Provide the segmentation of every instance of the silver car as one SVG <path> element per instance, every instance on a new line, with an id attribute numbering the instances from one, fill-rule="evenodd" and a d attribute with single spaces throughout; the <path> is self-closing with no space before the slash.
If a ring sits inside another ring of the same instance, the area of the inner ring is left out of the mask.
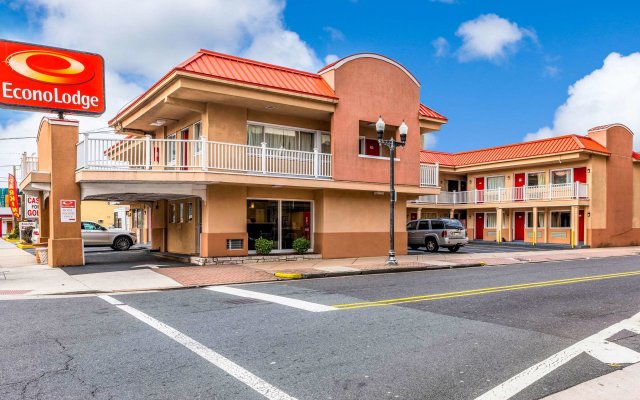
<path id="1" fill-rule="evenodd" d="M 82 238 L 85 246 L 109 246 L 115 250 L 124 251 L 128 249 L 137 242 L 137 239 L 135 233 L 120 229 L 108 229 L 96 223 L 82 220 L 81 225 Z"/>
<path id="2" fill-rule="evenodd" d="M 455 219 L 424 219 L 412 221 L 407 224 L 408 240 L 409 247 L 414 250 L 424 246 L 430 252 L 437 252 L 440 247 L 445 247 L 451 252 L 457 252 L 460 248 L 468 243 L 466 230 L 459 220 Z"/>

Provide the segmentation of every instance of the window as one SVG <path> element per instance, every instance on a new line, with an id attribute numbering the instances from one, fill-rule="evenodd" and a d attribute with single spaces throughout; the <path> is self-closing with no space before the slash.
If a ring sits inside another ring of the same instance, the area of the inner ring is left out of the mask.
<path id="1" fill-rule="evenodd" d="M 247 144 L 251 146 L 261 146 L 264 141 L 268 148 L 272 148 L 313 152 L 314 147 L 316 131 L 297 130 L 293 128 L 271 126 L 267 125 L 261 125 L 249 124 L 247 127 Z M 329 147 L 327 152 L 330 152 L 330 136 L 326 134 L 327 138 L 322 137 L 322 144 L 324 144 L 326 139 Z"/>
<path id="2" fill-rule="evenodd" d="M 545 185 L 545 173 L 543 172 L 533 172 L 527 174 L 527 186 L 541 186 Z"/>
<path id="3" fill-rule="evenodd" d="M 445 225 L 443 221 L 436 220 L 432 220 L 431 223 L 431 229 L 436 230 L 440 230 L 444 229 Z"/>
<path id="4" fill-rule="evenodd" d="M 325 133 L 321 133 L 321 143 L 320 150 L 322 153 L 329 154 L 331 153 L 331 138 L 330 134 Z"/>
<path id="5" fill-rule="evenodd" d="M 82 230 L 99 231 L 103 230 L 101 226 L 97 224 L 90 222 L 83 222 L 81 223 L 82 227 Z"/>
<path id="6" fill-rule="evenodd" d="M 176 165 L 177 143 L 175 142 L 176 138 L 176 134 L 174 133 L 167 136 L 167 139 L 171 141 L 167 142 L 166 143 L 166 153 L 167 151 L 166 157 L 168 165 Z"/>
<path id="7" fill-rule="evenodd" d="M 178 219 L 180 223 L 183 223 L 184 221 L 184 203 L 180 203 L 179 206 L 179 212 Z"/>
<path id="8" fill-rule="evenodd" d="M 533 212 L 527 212 L 526 215 L 526 227 L 529 228 L 533 228 Z M 538 221 L 537 228 L 543 228 L 544 226 L 544 214 L 539 212 L 538 211 L 537 216 Z"/>
<path id="9" fill-rule="evenodd" d="M 497 214 L 495 213 L 485 213 L 485 228 L 496 228 L 497 226 Z"/>
<path id="10" fill-rule="evenodd" d="M 462 224 L 459 220 L 455 219 L 445 219 L 444 221 L 446 230 L 447 229 L 464 229 L 463 225 Z"/>
<path id="11" fill-rule="evenodd" d="M 564 170 L 559 170 L 551 171 L 551 184 L 568 184 L 572 183 L 572 170 L 570 169 L 562 169 Z"/>
<path id="12" fill-rule="evenodd" d="M 551 219 L 550 228 L 571 228 L 571 215 L 570 211 L 559 211 L 557 212 L 551 212 Z"/>
<path id="13" fill-rule="evenodd" d="M 429 230 L 429 222 L 427 221 L 419 221 L 418 228 L 418 230 Z"/>
<path id="14" fill-rule="evenodd" d="M 176 206 L 175 204 L 171 204 L 170 207 L 170 223 L 176 223 Z"/>
<path id="15" fill-rule="evenodd" d="M 193 203 L 189 201 L 187 209 L 188 221 L 192 221 L 193 219 Z"/>
<path id="16" fill-rule="evenodd" d="M 488 190 L 492 190 L 502 188 L 506 187 L 505 186 L 505 177 L 503 176 L 494 176 L 492 177 L 487 177 L 486 180 L 486 185 L 487 183 L 486 189 Z"/>
<path id="17" fill-rule="evenodd" d="M 416 230 L 418 223 L 418 221 L 413 221 L 407 224 L 407 231 L 411 231 Z"/>
<path id="18" fill-rule="evenodd" d="M 193 140 L 197 140 L 200 141 L 202 137 L 201 128 L 201 122 L 199 121 L 193 124 Z M 201 143 L 197 143 L 196 145 L 195 143 L 195 153 L 196 155 L 201 153 Z"/>

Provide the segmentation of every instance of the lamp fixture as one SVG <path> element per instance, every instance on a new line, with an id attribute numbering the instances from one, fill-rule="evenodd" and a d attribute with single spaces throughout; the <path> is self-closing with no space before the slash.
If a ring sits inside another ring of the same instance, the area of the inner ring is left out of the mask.
<path id="1" fill-rule="evenodd" d="M 408 127 L 406 124 L 404 120 L 403 120 L 399 128 L 400 136 L 400 140 L 402 143 L 406 143 L 406 140 L 408 131 Z"/>
<path id="2" fill-rule="evenodd" d="M 378 140 L 382 140 L 385 127 L 385 123 L 381 117 L 381 115 L 380 114 L 379 118 L 375 124 L 378 138 Z"/>
<path id="3" fill-rule="evenodd" d="M 160 126 L 164 126 L 167 122 L 166 120 L 162 119 L 157 119 L 157 120 L 151 123 L 150 124 L 150 125 L 160 127 Z"/>

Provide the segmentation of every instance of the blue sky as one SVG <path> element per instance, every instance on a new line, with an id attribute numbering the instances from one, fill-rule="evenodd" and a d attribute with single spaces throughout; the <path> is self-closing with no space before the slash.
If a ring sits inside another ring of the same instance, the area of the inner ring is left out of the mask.
<path id="1" fill-rule="evenodd" d="M 640 21 L 637 17 L 640 6 L 634 2 L 450 0 L 430 1 L 329 0 L 321 3 L 298 0 L 192 0 L 181 2 L 166 0 L 0 0 L 0 37 L 96 52 L 105 56 L 107 73 L 107 111 L 102 119 L 80 119 L 84 129 L 102 128 L 118 109 L 171 68 L 201 48 L 205 48 L 315 72 L 326 60 L 361 52 L 377 52 L 396 59 L 414 73 L 422 84 L 422 102 L 449 117 L 450 122 L 428 142 L 429 148 L 444 151 L 460 151 L 570 133 L 584 134 L 589 127 L 610 122 L 623 122 L 634 130 L 640 130 Z M 42 114 L 0 110 L 0 136 L 33 136 Z M 33 139 L 3 143 L 6 153 L 36 150 Z M 18 160 L 16 155 L 0 153 L 0 165 Z"/>

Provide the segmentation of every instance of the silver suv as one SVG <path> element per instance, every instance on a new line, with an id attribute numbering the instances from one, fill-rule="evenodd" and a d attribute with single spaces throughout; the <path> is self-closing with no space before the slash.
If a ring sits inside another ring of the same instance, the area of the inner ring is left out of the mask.
<path id="1" fill-rule="evenodd" d="M 445 247 L 451 252 L 457 252 L 460 248 L 468 243 L 466 231 L 460 221 L 456 219 L 424 219 L 412 221 L 407 224 L 408 242 L 410 248 L 415 250 L 422 246 L 426 247 L 427 251 L 432 252 L 437 252 L 440 247 Z"/>
<path id="2" fill-rule="evenodd" d="M 124 251 L 129 249 L 137 240 L 135 233 L 120 229 L 108 229 L 96 223 L 87 221 L 81 221 L 81 232 L 83 241 L 85 246 L 109 246 L 115 250 Z"/>

